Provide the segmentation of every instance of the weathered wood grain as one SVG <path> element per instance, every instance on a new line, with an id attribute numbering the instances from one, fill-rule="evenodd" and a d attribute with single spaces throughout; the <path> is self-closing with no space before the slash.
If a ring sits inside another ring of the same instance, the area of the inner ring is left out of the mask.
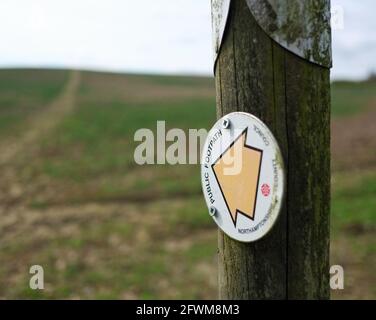
<path id="1" fill-rule="evenodd" d="M 287 193 L 281 215 L 273 229 L 266 237 L 254 243 L 246 244 L 232 240 L 220 230 L 218 235 L 219 269 L 219 297 L 225 299 L 329 299 L 329 222 L 330 176 L 329 123 L 330 119 L 329 70 L 301 59 L 280 46 L 265 34 L 257 24 L 246 4 L 246 0 L 232 0 L 228 23 L 216 67 L 217 111 L 218 117 L 233 111 L 244 111 L 256 115 L 269 126 L 279 142 L 284 158 L 287 174 Z"/>

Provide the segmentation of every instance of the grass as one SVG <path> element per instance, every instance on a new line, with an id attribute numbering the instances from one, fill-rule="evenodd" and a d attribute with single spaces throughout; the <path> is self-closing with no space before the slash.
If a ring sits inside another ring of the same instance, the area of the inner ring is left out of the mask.
<path id="1" fill-rule="evenodd" d="M 62 119 L 57 127 L 38 141 L 37 152 L 27 155 L 11 165 L 16 167 L 17 182 L 27 186 L 24 206 L 2 217 L 0 224 L 0 261 L 6 261 L 0 265 L 0 298 L 96 298 L 100 299 L 123 298 L 216 298 L 216 263 L 217 230 L 208 213 L 202 197 L 198 165 L 170 166 L 136 166 L 133 160 L 134 143 L 133 134 L 140 128 L 156 129 L 156 120 L 167 120 L 167 128 L 209 128 L 215 120 L 215 99 L 212 79 L 205 78 L 101 74 L 84 72 L 74 111 Z M 352 243 L 351 250 L 362 253 L 362 257 L 375 257 L 375 244 L 372 240 L 376 224 L 375 207 L 376 173 L 370 169 L 359 172 L 334 172 L 332 181 L 332 232 L 334 242 L 345 237 Z M 36 116 L 60 91 L 66 80 L 66 72 L 42 71 L 29 71 L 0 71 L 0 115 L 14 114 L 15 119 L 4 121 L 2 130 L 12 132 L 17 127 L 22 128 L 29 116 Z M 366 110 L 374 95 L 374 85 L 367 83 L 351 83 L 340 82 L 332 84 L 333 118 L 350 117 Z M 28 289 L 28 267 L 33 264 L 39 264 L 45 267 L 46 288 L 42 293 Z M 24 106 L 25 99 L 31 103 Z M 368 272 L 367 265 L 362 272 Z"/>
<path id="2" fill-rule="evenodd" d="M 376 101 L 376 82 L 372 81 L 366 82 L 353 82 L 339 81 L 332 83 L 331 87 L 332 105 L 332 113 L 334 117 L 348 116 L 352 116 L 358 113 L 366 110 L 370 105 L 371 100 Z"/>
<path id="3" fill-rule="evenodd" d="M 372 172 L 358 173 L 357 175 L 344 173 L 335 175 L 334 178 L 332 209 L 332 218 L 335 222 L 334 227 L 337 229 L 352 225 L 367 228 L 375 228 L 376 224 L 376 216 L 375 212 L 376 204 L 376 172 L 370 171 Z"/>
<path id="4" fill-rule="evenodd" d="M 67 79 L 68 71 L 46 70 L 0 70 L 0 135 L 10 134 L 14 135 L 23 130 L 23 126 L 27 118 L 41 111 L 61 90 Z"/>
<path id="5" fill-rule="evenodd" d="M 202 279 L 208 275 L 200 273 L 199 265 L 207 264 L 215 270 L 216 240 L 216 230 L 205 211 L 202 198 L 191 198 L 187 202 L 175 201 L 171 204 L 166 201 L 158 201 L 151 204 L 132 208 L 120 215 L 110 211 L 104 216 L 92 216 L 93 221 L 83 220 L 74 224 L 77 228 L 65 234 L 63 231 L 69 223 L 62 223 L 52 232 L 45 234 L 43 241 L 34 237 L 20 238 L 2 249 L 2 256 L 13 257 L 22 257 L 22 261 L 10 260 L 3 266 L 2 275 L 11 274 L 11 270 L 18 270 L 20 275 L 12 289 L 0 286 L 0 295 L 28 298 L 62 298 L 89 297 L 101 299 L 125 297 L 138 297 L 147 299 L 161 298 L 161 289 L 165 298 L 181 298 L 190 297 L 203 298 L 214 290 L 212 284 L 203 289 L 201 284 L 208 279 Z M 46 281 L 46 288 L 42 293 L 27 289 L 28 274 L 22 268 L 36 263 L 45 267 Z M 135 222 L 137 218 L 133 213 L 136 209 L 143 213 L 147 222 L 141 226 Z M 166 223 L 161 226 L 159 218 Z M 39 232 L 41 227 L 37 226 L 35 232 Z M 216 277 L 213 271 L 210 277 Z M 199 224 L 198 220 L 204 224 Z"/>
<path id="6" fill-rule="evenodd" d="M 128 102 L 123 100 L 116 100 L 110 95 L 103 93 L 101 103 L 96 101 L 96 89 L 89 86 L 84 80 L 81 87 L 76 110 L 70 115 L 64 118 L 51 135 L 44 137 L 40 144 L 41 157 L 28 166 L 29 177 L 42 176 L 47 176 L 66 190 L 63 202 L 76 202 L 82 199 L 95 199 L 109 200 L 124 197 L 128 198 L 136 194 L 140 197 L 143 193 L 147 198 L 152 194 L 160 196 L 172 196 L 176 194 L 198 194 L 200 190 L 200 182 L 196 175 L 198 167 L 193 165 L 185 166 L 152 166 L 140 167 L 135 165 L 133 151 L 137 145 L 133 140 L 134 133 L 141 128 L 149 128 L 155 132 L 157 120 L 166 120 L 166 131 L 172 128 L 181 128 L 186 131 L 191 128 L 208 128 L 215 118 L 215 96 L 198 98 L 194 97 L 195 87 L 191 88 L 192 96 L 176 101 L 176 99 L 159 101 Z M 168 82 L 164 77 L 153 76 L 149 82 L 157 81 Z M 80 185 L 86 192 L 76 192 Z M 204 81 L 210 84 L 211 79 L 200 79 Z M 46 204 L 33 202 L 37 206 Z M 186 85 L 182 78 L 182 85 Z"/>

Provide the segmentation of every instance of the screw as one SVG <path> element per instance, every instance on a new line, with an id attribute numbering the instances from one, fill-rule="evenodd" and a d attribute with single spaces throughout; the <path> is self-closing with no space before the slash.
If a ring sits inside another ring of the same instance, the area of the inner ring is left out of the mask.
<path id="1" fill-rule="evenodd" d="M 222 126 L 224 129 L 228 129 L 230 125 L 230 120 L 228 118 L 224 118 L 222 121 Z"/>
<path id="2" fill-rule="evenodd" d="M 217 211 L 215 207 L 211 206 L 209 212 L 210 216 L 213 216 L 211 217 L 215 216 Z"/>

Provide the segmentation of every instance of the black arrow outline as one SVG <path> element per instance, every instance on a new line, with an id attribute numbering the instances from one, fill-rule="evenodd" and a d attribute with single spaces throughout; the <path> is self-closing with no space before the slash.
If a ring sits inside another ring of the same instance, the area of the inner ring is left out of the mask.
<path id="1" fill-rule="evenodd" d="M 211 166 L 213 172 L 225 203 L 232 221 L 233 221 L 235 229 L 237 227 L 236 226 L 238 214 L 240 214 L 248 218 L 253 221 L 254 221 L 256 207 L 259 185 L 260 175 L 262 163 L 263 155 L 263 150 L 250 146 L 246 144 L 248 132 L 248 127 L 246 127 L 241 133 L 225 150 Z M 253 217 L 250 217 L 249 214 L 245 213 L 238 209 L 236 209 L 235 220 L 233 217 L 225 196 L 218 178 L 215 172 L 214 167 L 216 164 L 229 149 L 236 143 L 239 138 L 243 136 L 244 132 L 245 134 L 244 145 L 242 146 L 259 152 L 261 153 L 261 155 L 259 169 L 256 188 L 256 192 L 253 209 Z"/>

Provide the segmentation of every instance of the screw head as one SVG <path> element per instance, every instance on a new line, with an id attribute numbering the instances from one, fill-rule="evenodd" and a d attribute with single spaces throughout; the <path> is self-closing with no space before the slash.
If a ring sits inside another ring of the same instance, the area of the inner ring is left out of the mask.
<path id="1" fill-rule="evenodd" d="M 230 120 L 228 118 L 224 118 L 222 121 L 222 126 L 224 129 L 228 129 L 230 126 Z"/>
<path id="2" fill-rule="evenodd" d="M 211 215 L 212 217 L 215 216 L 217 211 L 215 207 L 211 206 L 209 210 L 210 217 Z"/>

